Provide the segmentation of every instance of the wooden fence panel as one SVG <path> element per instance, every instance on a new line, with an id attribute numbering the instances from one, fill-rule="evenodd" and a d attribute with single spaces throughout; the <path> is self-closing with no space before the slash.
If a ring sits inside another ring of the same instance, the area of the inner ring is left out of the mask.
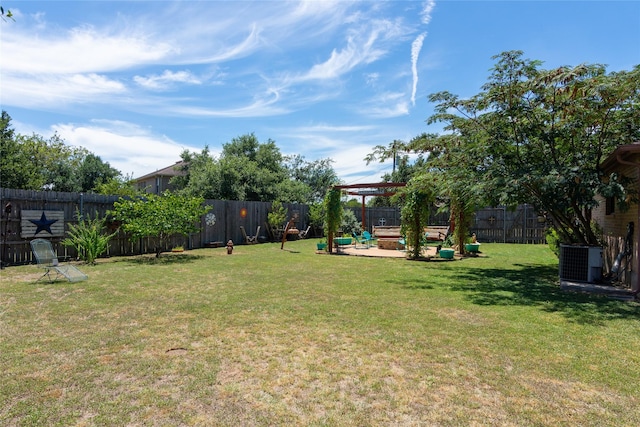
<path id="1" fill-rule="evenodd" d="M 87 217 L 105 217 L 119 197 L 90 194 L 6 189 L 0 188 L 0 258 L 4 264 L 15 265 L 35 262 L 28 242 L 35 237 L 28 234 L 21 236 L 23 211 L 59 211 L 64 223 L 64 232 L 69 231 L 69 224 L 77 224 L 78 214 Z M 271 203 L 265 202 L 206 200 L 204 205 L 211 206 L 211 210 L 201 219 L 199 232 L 186 236 L 175 236 L 161 249 L 166 251 L 175 246 L 181 245 L 188 249 L 207 247 L 215 243 L 224 245 L 228 240 L 232 240 L 236 245 L 244 243 L 240 226 L 244 226 L 248 234 L 254 235 L 259 225 L 261 241 L 267 240 L 267 215 L 271 208 Z M 155 239 L 150 238 L 133 241 L 123 231 L 118 231 L 117 224 L 108 224 L 109 232 L 118 232 L 111 240 L 106 256 L 115 256 L 153 253 L 157 244 Z M 288 211 L 288 218 L 298 214 L 297 228 L 304 229 L 308 224 L 309 206 L 298 204 L 283 204 Z M 50 236 L 45 232 L 39 232 L 38 237 L 49 238 L 60 257 L 76 258 L 77 254 L 74 248 L 65 247 L 61 243 L 63 235 Z M 5 206 L 11 203 L 11 212 L 5 212 Z"/>
<path id="2" fill-rule="evenodd" d="M 87 217 L 104 217 L 119 197 L 90 194 L 6 189 L 0 188 L 0 258 L 4 264 L 14 265 L 34 262 L 29 243 L 33 236 L 21 235 L 22 211 L 61 211 L 64 219 L 64 231 L 68 231 L 70 224 L 77 224 L 78 214 Z M 189 236 L 176 236 L 161 249 L 170 250 L 173 246 L 181 245 L 189 249 L 206 247 L 216 243 L 223 245 L 230 239 L 237 245 L 244 243 L 240 226 L 244 227 L 248 234 L 253 235 L 260 226 L 259 241 L 267 241 L 268 235 L 267 216 L 271 208 L 271 202 L 261 202 L 206 200 L 205 204 L 212 209 L 200 220 L 200 231 Z M 545 224 L 530 206 L 524 205 L 513 212 L 503 208 L 480 209 L 475 216 L 471 231 L 476 233 L 480 242 L 544 243 Z M 142 239 L 132 242 L 124 232 L 118 231 L 111 241 L 106 256 L 115 256 L 153 253 L 157 243 L 154 239 Z M 365 209 L 365 222 L 368 229 L 375 225 L 401 225 L 399 208 L 374 207 Z M 309 206 L 301 204 L 283 204 L 288 212 L 287 220 L 297 214 L 296 228 L 305 230 L 309 221 Z M 52 236 L 50 240 L 61 257 L 76 258 L 77 254 L 74 248 L 65 247 L 61 244 L 62 236 Z M 433 212 L 430 221 L 431 225 L 448 225 L 448 214 Z M 351 208 L 359 221 L 362 221 L 362 208 Z M 108 224 L 110 233 L 117 231 L 117 224 Z M 11 212 L 6 212 L 5 206 L 11 203 Z M 38 238 L 47 233 L 39 232 Z"/>

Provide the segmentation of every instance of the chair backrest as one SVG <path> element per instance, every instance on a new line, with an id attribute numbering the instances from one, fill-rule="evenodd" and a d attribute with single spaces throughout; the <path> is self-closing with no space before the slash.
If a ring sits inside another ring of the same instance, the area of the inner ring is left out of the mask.
<path id="1" fill-rule="evenodd" d="M 372 238 L 371 234 L 367 231 L 364 231 L 362 234 L 365 239 L 367 240 L 371 240 Z"/>
<path id="2" fill-rule="evenodd" d="M 50 240 L 40 239 L 31 240 L 30 244 L 38 265 L 41 266 L 53 266 L 58 265 L 58 260 L 57 256 L 53 250 Z"/>

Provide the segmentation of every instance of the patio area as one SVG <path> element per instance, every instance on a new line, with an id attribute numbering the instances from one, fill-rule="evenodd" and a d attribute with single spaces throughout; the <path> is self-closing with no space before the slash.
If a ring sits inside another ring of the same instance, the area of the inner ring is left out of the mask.
<path id="1" fill-rule="evenodd" d="M 392 258 L 406 258 L 406 250 L 379 249 L 376 245 L 368 248 L 356 248 L 355 245 L 340 245 L 338 248 L 337 253 L 353 256 L 375 257 Z M 425 257 L 436 257 L 436 247 L 427 247 L 422 254 Z"/>

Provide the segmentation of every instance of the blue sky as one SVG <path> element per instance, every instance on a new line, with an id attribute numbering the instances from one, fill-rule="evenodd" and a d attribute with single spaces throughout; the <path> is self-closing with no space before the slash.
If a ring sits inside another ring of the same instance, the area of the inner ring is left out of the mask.
<path id="1" fill-rule="evenodd" d="M 12 10 L 16 21 L 0 22 L 0 103 L 13 119 L 13 127 L 21 134 L 59 135 L 70 145 L 86 147 L 126 175 L 140 176 L 176 162 L 182 150 L 199 151 L 207 144 L 214 155 L 233 138 L 253 131 L 260 141 L 274 140 L 283 154 L 301 154 L 308 160 L 330 157 L 344 184 L 375 182 L 392 167 L 387 163 L 366 165 L 363 159 L 377 145 L 387 145 L 396 139 L 407 140 L 423 132 L 439 132 L 438 126 L 427 127 L 425 121 L 434 111 L 426 96 L 444 89 L 464 97 L 478 93 L 494 62 L 491 57 L 507 50 L 523 50 L 527 58 L 542 60 L 546 68 L 584 63 L 605 63 L 610 71 L 629 70 L 640 61 L 640 1 L 257 1 L 1 1 L 3 8 Z"/>

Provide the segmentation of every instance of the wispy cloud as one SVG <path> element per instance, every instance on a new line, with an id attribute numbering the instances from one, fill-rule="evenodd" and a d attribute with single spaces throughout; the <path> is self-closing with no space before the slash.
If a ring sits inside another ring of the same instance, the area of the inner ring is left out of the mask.
<path id="1" fill-rule="evenodd" d="M 412 105 L 415 106 L 416 93 L 417 89 L 418 81 L 418 73 L 417 64 L 420 52 L 422 48 L 423 42 L 426 36 L 426 33 L 421 33 L 413 42 L 411 48 L 411 65 L 413 81 L 412 87 L 411 100 Z"/>
<path id="2" fill-rule="evenodd" d="M 369 101 L 360 111 L 361 115 L 377 118 L 389 118 L 407 115 L 409 112 L 409 104 L 406 98 L 406 94 L 402 92 L 386 92 L 378 95 Z"/>
<path id="3" fill-rule="evenodd" d="M 266 137 L 288 137 L 301 144 L 292 149 L 315 154 L 308 158 L 335 157 L 340 170 L 350 174 L 367 168 L 361 160 L 375 144 L 384 142 L 371 139 L 376 126 L 352 122 L 406 115 L 410 106 L 407 88 L 407 71 L 401 57 L 405 43 L 416 38 L 419 16 L 406 14 L 395 3 L 305 0 L 269 2 L 161 2 L 150 8 L 148 2 L 117 2 L 112 9 L 100 2 L 85 7 L 88 14 L 23 13 L 11 30 L 1 32 L 2 62 L 0 85 L 3 105 L 78 116 L 73 124 L 65 123 L 52 126 L 69 144 L 87 147 L 125 173 L 142 174 L 175 162 L 184 147 L 175 140 L 190 141 L 186 127 L 202 129 L 237 128 L 237 134 L 253 130 L 261 117 L 272 117 L 265 127 L 278 120 L 295 127 L 289 130 L 279 129 Z M 299 127 L 299 117 L 307 117 L 324 116 L 322 124 Z M 101 117 L 107 111 L 121 122 L 94 121 L 90 117 Z M 150 127 L 137 127 L 128 121 L 133 116 Z M 25 2 L 25 9 L 36 11 L 42 8 Z M 153 128 L 173 133 L 173 140 Z"/>
<path id="4" fill-rule="evenodd" d="M 421 19 L 424 24 L 429 24 L 431 20 L 432 16 L 433 9 L 435 8 L 436 4 L 435 0 L 427 0 L 425 1 L 424 1 L 422 10 L 421 15 Z"/>
<path id="5" fill-rule="evenodd" d="M 35 76 L 42 73 L 55 74 L 67 74 L 116 71 L 143 64 L 152 63 L 175 53 L 177 49 L 168 42 L 160 40 L 152 40 L 144 34 L 136 33 L 130 34 L 124 33 L 112 34 L 110 29 L 99 29 L 92 27 L 84 27 L 74 28 L 60 33 L 47 29 L 40 32 L 35 28 L 26 26 L 3 32 L 2 42 L 3 64 L 3 73 L 21 73 Z"/>
<path id="6" fill-rule="evenodd" d="M 411 48 L 411 59 L 412 81 L 411 104 L 415 106 L 416 95 L 419 77 L 418 74 L 418 61 L 425 37 L 426 37 L 427 33 L 423 32 L 414 39 Z M 432 12 L 436 5 L 435 0 L 428 0 L 423 3 L 421 14 L 421 22 L 426 25 L 430 23 L 432 16 Z"/>
<path id="7" fill-rule="evenodd" d="M 125 85 L 121 82 L 96 73 L 60 75 L 52 74 L 42 74 L 32 78 L 28 75 L 19 76 L 3 72 L 2 79 L 2 96 L 3 104 L 17 106 L 25 108 L 35 108 L 56 106 L 60 108 L 72 104 L 100 101 L 104 102 L 116 95 L 124 94 L 127 90 Z"/>
<path id="8" fill-rule="evenodd" d="M 180 144 L 163 135 L 156 135 L 148 130 L 129 122 L 117 121 L 96 120 L 87 125 L 65 124 L 59 124 L 52 127 L 52 131 L 58 133 L 69 145 L 85 147 L 103 159 L 108 159 L 110 164 L 124 174 L 135 174 L 140 175 L 140 171 L 153 171 L 167 166 L 178 160 L 181 152 L 186 149 L 190 151 L 200 151 L 200 149 Z"/>
<path id="9" fill-rule="evenodd" d="M 346 45 L 340 50 L 334 49 L 326 61 L 313 65 L 308 72 L 297 79 L 299 81 L 334 79 L 363 64 L 369 64 L 383 57 L 388 51 L 387 43 L 390 39 L 394 39 L 404 33 L 400 22 L 388 20 L 374 20 L 359 28 L 351 30 L 346 40 Z"/>
<path id="10" fill-rule="evenodd" d="M 161 90 L 166 89 L 176 83 L 181 83 L 185 84 L 198 85 L 202 83 L 201 80 L 190 72 L 186 70 L 174 72 L 166 69 L 161 75 L 151 75 L 146 77 L 140 76 L 134 76 L 134 81 L 139 85 L 152 90 Z"/>

